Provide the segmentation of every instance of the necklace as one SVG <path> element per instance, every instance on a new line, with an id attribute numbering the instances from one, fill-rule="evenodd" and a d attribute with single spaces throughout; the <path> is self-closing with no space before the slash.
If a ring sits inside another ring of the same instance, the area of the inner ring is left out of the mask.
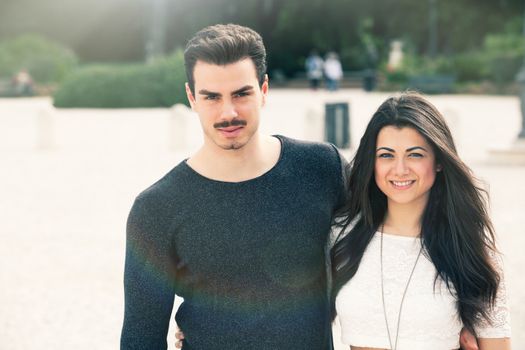
<path id="1" fill-rule="evenodd" d="M 383 311 L 385 319 L 386 328 L 391 350 L 396 350 L 397 348 L 398 339 L 402 309 L 406 294 L 414 272 L 420 256 L 422 252 L 422 245 L 418 254 L 413 267 L 410 274 L 404 290 L 399 308 L 396 333 L 394 347 L 392 345 L 392 339 L 390 333 L 390 329 L 387 316 L 385 303 L 384 290 L 383 265 L 383 235 L 384 223 L 381 227 L 380 254 L 381 280 L 381 290 L 383 307 Z"/>

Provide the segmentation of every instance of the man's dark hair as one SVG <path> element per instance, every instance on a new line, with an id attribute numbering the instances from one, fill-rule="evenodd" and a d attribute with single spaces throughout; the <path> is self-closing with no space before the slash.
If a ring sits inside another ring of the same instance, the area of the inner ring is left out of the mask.
<path id="1" fill-rule="evenodd" d="M 232 24 L 220 24 L 206 27 L 195 34 L 195 35 L 187 44 L 184 55 L 186 73 L 190 89 L 195 94 L 194 68 L 198 60 L 211 64 L 220 65 L 225 65 L 237 62 L 246 58 L 250 58 L 254 64 L 259 85 L 263 84 L 266 72 L 266 51 L 261 37 L 258 33 L 251 29 L 243 26 Z"/>

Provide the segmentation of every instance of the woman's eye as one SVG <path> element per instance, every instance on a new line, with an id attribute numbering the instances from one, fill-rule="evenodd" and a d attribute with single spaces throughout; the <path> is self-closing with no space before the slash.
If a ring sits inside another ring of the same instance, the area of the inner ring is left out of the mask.
<path id="1" fill-rule="evenodd" d="M 416 158 L 422 158 L 423 156 L 423 154 L 419 153 L 413 153 L 409 154 L 409 157 Z"/>
<path id="2" fill-rule="evenodd" d="M 380 155 L 379 153 L 377 157 L 380 158 L 392 158 L 393 156 L 392 154 L 388 153 L 381 153 Z"/>

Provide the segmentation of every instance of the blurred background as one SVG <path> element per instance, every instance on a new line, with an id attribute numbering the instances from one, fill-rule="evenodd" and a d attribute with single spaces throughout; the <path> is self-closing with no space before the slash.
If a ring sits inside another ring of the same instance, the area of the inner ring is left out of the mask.
<path id="1" fill-rule="evenodd" d="M 170 84 L 157 76 L 169 62 L 157 62 L 155 58 L 166 57 L 176 66 L 180 66 L 179 51 L 196 31 L 209 24 L 233 22 L 249 26 L 262 34 L 268 51 L 269 74 L 275 84 L 297 86 L 305 76 L 304 69 L 306 56 L 314 49 L 322 56 L 331 51 L 338 53 L 348 83 L 358 83 L 368 69 L 377 73 L 377 88 L 381 90 L 396 90 L 406 88 L 414 77 L 436 75 L 449 77 L 452 81 L 445 87 L 445 92 L 505 94 L 517 93 L 515 77 L 522 63 L 524 48 L 523 30 L 524 4 L 519 0 L 461 0 L 455 1 L 433 0 L 407 0 L 389 1 L 367 0 L 196 0 L 192 1 L 166 0 L 95 0 L 88 2 L 77 0 L 2 0 L 0 4 L 0 77 L 4 82 L 4 95 L 8 93 L 5 86 L 21 69 L 28 70 L 34 81 L 37 94 L 57 93 L 58 105 L 65 106 L 82 104 L 120 106 L 118 101 L 72 101 L 76 98 L 60 91 L 63 84 L 92 90 L 92 80 L 111 73 L 111 79 L 128 80 L 138 76 L 155 79 L 172 90 Z M 185 103 L 183 95 L 151 102 L 145 97 L 134 105 L 170 105 L 176 102 Z M 392 66 L 393 51 L 401 51 L 404 58 Z M 171 80 L 184 80 L 184 74 L 171 73 Z M 159 67 L 142 67 L 145 62 Z"/>
<path id="2" fill-rule="evenodd" d="M 202 140 L 198 118 L 187 108 L 182 51 L 187 40 L 198 30 L 210 24 L 231 22 L 249 26 L 262 34 L 267 49 L 271 91 L 261 122 L 263 132 L 311 140 L 334 142 L 350 159 L 373 112 L 387 97 L 409 88 L 424 92 L 449 121 L 459 153 L 491 193 L 491 213 L 504 259 L 515 349 L 525 349 L 525 284 L 523 278 L 525 235 L 525 125 L 523 113 L 525 94 L 525 2 L 521 0 L 263 0 L 0 0 L 0 349 L 118 349 L 123 310 L 122 282 L 126 218 L 135 196 L 199 147 Z M 320 76 L 311 75 L 310 58 L 317 57 L 322 62 Z M 332 80 L 326 67 L 330 59 L 337 74 Z"/>

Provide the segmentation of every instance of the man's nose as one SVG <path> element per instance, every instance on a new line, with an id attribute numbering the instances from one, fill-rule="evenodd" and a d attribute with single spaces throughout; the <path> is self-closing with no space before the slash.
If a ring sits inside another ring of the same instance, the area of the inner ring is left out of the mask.
<path id="1" fill-rule="evenodd" d="M 235 104 L 230 100 L 225 100 L 222 105 L 221 118 L 224 119 L 229 120 L 238 117 L 238 115 Z"/>

